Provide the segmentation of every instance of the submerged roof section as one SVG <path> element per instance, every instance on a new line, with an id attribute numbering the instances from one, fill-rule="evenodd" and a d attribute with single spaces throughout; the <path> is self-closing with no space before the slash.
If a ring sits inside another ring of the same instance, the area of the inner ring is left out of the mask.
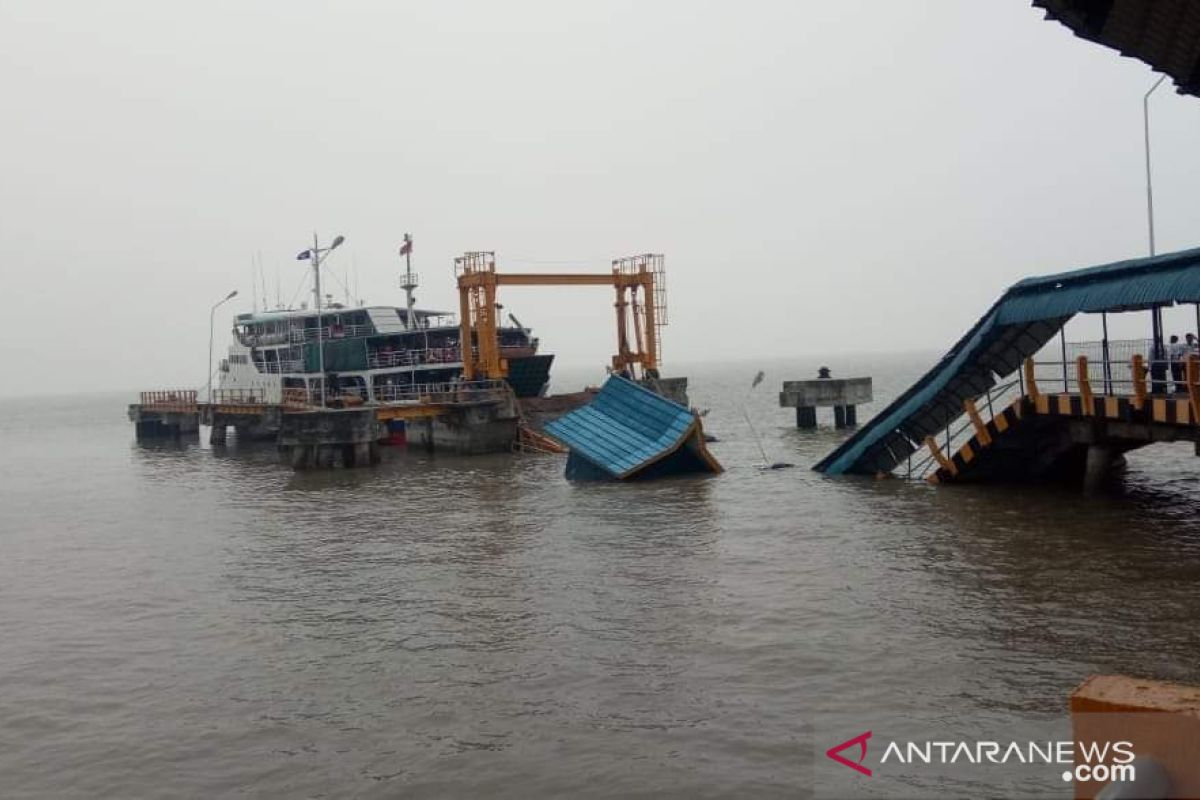
<path id="1" fill-rule="evenodd" d="M 1122 312 L 1182 302 L 1200 303 L 1200 248 L 1147 258 L 1135 259 L 1029 279 L 1015 283 L 930 371 L 813 468 L 831 474 L 889 472 L 919 447 L 926 436 L 937 433 L 963 414 L 963 400 L 976 398 L 1018 369 L 1023 359 L 1033 355 L 1077 313 Z"/>
<path id="2" fill-rule="evenodd" d="M 1045 9 L 1047 18 L 1060 22 L 1081 38 L 1115 49 L 1124 56 L 1136 58 L 1171 77 L 1180 92 L 1200 97 L 1200 0 L 1033 0 L 1033 5 Z"/>
<path id="3" fill-rule="evenodd" d="M 614 375 L 610 377 L 590 404 L 547 424 L 545 431 L 569 447 L 573 454 L 581 457 L 610 477 L 620 479 L 632 477 L 686 447 L 697 457 L 690 466 L 704 465 L 708 471 L 719 472 L 722 468 L 705 449 L 699 419 L 687 408 L 671 401 L 629 380 Z M 686 467 L 675 471 L 693 471 Z"/>

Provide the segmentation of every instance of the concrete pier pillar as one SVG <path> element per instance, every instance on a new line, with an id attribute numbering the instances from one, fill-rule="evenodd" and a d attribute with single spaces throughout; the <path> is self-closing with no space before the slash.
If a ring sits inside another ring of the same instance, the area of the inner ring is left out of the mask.
<path id="1" fill-rule="evenodd" d="M 816 408 L 811 406 L 798 406 L 796 409 L 796 424 L 798 428 L 805 429 L 811 429 L 817 427 Z"/>
<path id="2" fill-rule="evenodd" d="M 314 466 L 318 468 L 325 469 L 332 468 L 334 464 L 335 456 L 333 445 L 319 444 L 314 447 Z"/>
<path id="3" fill-rule="evenodd" d="M 834 408 L 834 414 L 835 428 L 840 429 L 845 428 L 847 424 L 846 419 L 846 406 L 840 405 L 836 405 Z"/>
<path id="4" fill-rule="evenodd" d="M 372 463 L 371 458 L 371 442 L 360 442 L 353 445 L 352 450 L 351 463 L 356 467 L 368 466 Z"/>
<path id="5" fill-rule="evenodd" d="M 852 427 L 857 425 L 856 405 L 852 404 L 845 405 L 845 422 L 848 427 Z"/>
<path id="6" fill-rule="evenodd" d="M 214 423 L 210 430 L 210 435 L 209 439 L 210 445 L 225 445 L 227 438 L 227 427 L 224 423 L 218 424 Z"/>
<path id="7" fill-rule="evenodd" d="M 1083 489 L 1086 494 L 1092 494 L 1101 490 L 1109 475 L 1114 462 L 1114 452 L 1111 447 L 1100 444 L 1090 444 L 1087 450 Z"/>
<path id="8" fill-rule="evenodd" d="M 304 445 L 287 446 L 285 450 L 285 455 L 287 462 L 293 469 L 298 470 L 306 469 L 310 466 L 311 460 L 311 447 Z"/>

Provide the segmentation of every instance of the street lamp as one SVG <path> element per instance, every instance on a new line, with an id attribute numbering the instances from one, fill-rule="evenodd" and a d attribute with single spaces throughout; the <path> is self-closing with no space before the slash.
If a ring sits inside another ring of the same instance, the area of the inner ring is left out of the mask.
<path id="1" fill-rule="evenodd" d="M 212 401 L 212 380 L 213 336 L 214 330 L 215 312 L 217 308 L 226 302 L 232 299 L 238 294 L 238 290 L 233 290 L 225 297 L 217 302 L 211 307 L 210 314 L 210 335 L 208 361 L 207 400 L 210 404 Z"/>
<path id="2" fill-rule="evenodd" d="M 345 240 L 345 236 L 339 235 L 334 238 L 328 247 L 323 248 L 319 246 L 317 234 L 314 232 L 312 248 L 298 254 L 297 259 L 302 260 L 308 259 L 312 265 L 313 273 L 313 285 L 314 305 L 317 316 L 317 336 L 319 377 L 319 385 L 321 389 L 321 403 L 323 408 L 326 404 L 326 393 L 323 350 L 323 336 L 321 310 L 320 277 L 319 268 L 329 253 L 343 244 Z"/>
<path id="3" fill-rule="evenodd" d="M 1149 251 L 1152 258 L 1156 254 L 1154 224 L 1149 123 L 1149 98 L 1166 78 L 1165 74 L 1160 77 L 1143 96 L 1144 145 L 1145 153 Z M 1152 333 L 1154 354 L 1151 365 L 1153 371 L 1155 361 L 1161 360 L 1164 356 L 1162 349 L 1162 315 L 1161 306 L 1152 306 Z"/>

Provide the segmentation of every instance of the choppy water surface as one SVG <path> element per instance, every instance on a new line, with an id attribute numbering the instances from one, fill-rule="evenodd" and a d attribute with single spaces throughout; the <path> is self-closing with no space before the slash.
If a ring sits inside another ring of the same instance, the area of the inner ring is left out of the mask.
<path id="1" fill-rule="evenodd" d="M 396 796 L 752 796 L 1065 793 L 1056 771 L 1018 770 L 987 776 L 914 769 L 864 779 L 814 753 L 869 728 L 896 737 L 1012 737 L 1039 725 L 1066 732 L 1066 696 L 1088 673 L 1117 672 L 1200 682 L 1200 529 L 1197 461 L 1189 445 L 1161 446 L 1134 455 L 1123 496 L 1085 503 L 1068 491 L 953 488 L 821 477 L 806 468 L 841 439 L 833 430 L 796 431 L 789 411 L 774 407 L 779 380 L 813 375 L 816 364 L 794 363 L 769 369 L 767 384 L 747 393 L 757 368 L 687 370 L 726 474 L 637 485 L 570 485 L 556 456 L 457 458 L 393 451 L 378 469 L 297 474 L 279 465 L 271 447 L 136 446 L 121 396 L 7 401 L 0 405 L 0 520 L 0 793 L 7 797 Z M 874 373 L 881 401 L 903 387 L 925 364 L 862 359 L 837 371 Z M 740 409 L 748 401 L 769 457 L 804 467 L 767 473 Z"/>

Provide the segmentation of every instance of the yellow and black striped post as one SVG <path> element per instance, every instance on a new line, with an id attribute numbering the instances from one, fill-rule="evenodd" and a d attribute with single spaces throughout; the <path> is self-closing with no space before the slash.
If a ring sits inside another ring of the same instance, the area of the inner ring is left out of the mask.
<path id="1" fill-rule="evenodd" d="M 1147 388 L 1146 381 L 1147 371 L 1144 365 L 1144 360 L 1143 356 L 1139 354 L 1135 354 L 1132 359 L 1132 376 L 1134 391 L 1133 407 L 1137 410 L 1141 410 L 1145 407 L 1147 395 Z"/>

